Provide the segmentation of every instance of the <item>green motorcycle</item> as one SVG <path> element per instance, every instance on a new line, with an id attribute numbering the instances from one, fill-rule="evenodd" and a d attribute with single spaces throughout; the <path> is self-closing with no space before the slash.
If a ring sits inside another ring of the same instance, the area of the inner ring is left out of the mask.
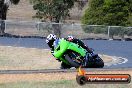
<path id="1" fill-rule="evenodd" d="M 65 64 L 66 67 L 66 64 L 69 68 L 72 67 L 78 68 L 79 66 L 83 66 L 87 68 L 100 68 L 104 67 L 104 63 L 103 61 L 98 55 L 94 57 L 89 53 L 88 52 L 88 51 L 77 44 L 74 43 L 66 40 L 62 38 L 63 39 L 57 39 L 59 40 L 55 41 L 54 48 L 54 54 L 53 52 L 54 57 L 55 57 L 60 61 Z"/>

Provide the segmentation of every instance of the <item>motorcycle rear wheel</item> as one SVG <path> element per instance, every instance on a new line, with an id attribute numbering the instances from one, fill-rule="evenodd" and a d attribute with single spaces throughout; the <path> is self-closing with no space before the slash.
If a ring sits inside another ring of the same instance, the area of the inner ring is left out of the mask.
<path id="1" fill-rule="evenodd" d="M 86 67 L 87 68 L 103 68 L 104 66 L 104 62 L 99 56 L 95 57 L 97 58 L 89 57 L 88 63 Z"/>

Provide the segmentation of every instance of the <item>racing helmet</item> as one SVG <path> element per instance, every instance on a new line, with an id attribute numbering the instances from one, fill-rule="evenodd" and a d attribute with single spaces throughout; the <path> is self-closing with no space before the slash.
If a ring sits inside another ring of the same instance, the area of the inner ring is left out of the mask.
<path id="1" fill-rule="evenodd" d="M 56 35 L 52 34 L 49 34 L 46 39 L 46 43 L 48 44 L 49 42 L 53 42 L 57 39 Z"/>
<path id="2" fill-rule="evenodd" d="M 52 34 L 49 34 L 46 39 L 46 42 L 50 48 L 53 48 L 53 44 L 56 39 L 57 39 L 56 35 Z"/>
<path id="3" fill-rule="evenodd" d="M 75 38 L 72 36 L 68 36 L 67 40 L 68 39 L 70 41 L 71 41 Z"/>

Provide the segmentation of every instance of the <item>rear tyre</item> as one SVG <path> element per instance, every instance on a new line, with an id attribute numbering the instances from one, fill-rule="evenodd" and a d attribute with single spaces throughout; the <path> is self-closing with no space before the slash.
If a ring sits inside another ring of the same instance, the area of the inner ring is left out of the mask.
<path id="1" fill-rule="evenodd" d="M 103 68 L 104 67 L 104 63 L 102 59 L 98 56 L 96 58 L 90 57 L 89 58 L 87 66 L 87 68 Z"/>
<path id="2" fill-rule="evenodd" d="M 96 63 L 98 67 L 99 68 L 103 68 L 104 66 L 104 62 L 98 55 L 96 59 Z"/>

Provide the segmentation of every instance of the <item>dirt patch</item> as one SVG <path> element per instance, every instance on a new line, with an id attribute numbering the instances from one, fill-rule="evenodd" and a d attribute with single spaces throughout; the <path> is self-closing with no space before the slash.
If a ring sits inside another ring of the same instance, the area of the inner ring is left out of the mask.
<path id="1" fill-rule="evenodd" d="M 11 74 L 6 74 L 0 75 L 0 83 L 7 83 L 12 82 L 27 81 L 36 81 L 37 82 L 50 81 L 57 80 L 55 81 L 59 80 L 63 80 L 68 79 L 68 80 L 75 79 L 76 75 L 76 73 L 48 73 L 44 74 L 13 74 L 9 75 Z"/>
<path id="2" fill-rule="evenodd" d="M 77 73 L 78 72 L 74 72 L 72 73 L 49 73 L 41 74 L 43 73 L 39 74 L 6 74 L 0 75 L 0 83 L 4 83 L 17 82 L 25 81 L 32 82 L 32 81 L 37 82 L 51 81 L 66 80 L 75 80 Z M 108 70 L 110 71 L 97 71 L 91 72 L 93 71 L 86 72 L 89 74 L 128 74 L 132 75 L 132 70 L 123 70 L 125 71 L 121 70 L 123 71 L 116 70 L 118 71 L 114 71 Z"/>
<path id="3" fill-rule="evenodd" d="M 28 0 L 20 0 L 19 4 L 17 5 L 13 5 L 9 6 L 9 10 L 7 16 L 7 18 L 11 19 L 20 20 L 32 20 L 32 16 L 35 15 L 35 11 L 33 10 L 33 6 L 30 4 Z M 26 9 L 26 13 L 25 11 Z"/>
<path id="4" fill-rule="evenodd" d="M 52 55 L 49 50 L 40 49 L 30 48 L 10 47 L 4 46 L 0 46 L 0 68 L 1 70 L 5 70 L 20 69 L 27 70 L 36 69 L 53 68 L 58 68 L 60 64 Z"/>
<path id="5" fill-rule="evenodd" d="M 46 65 L 46 68 L 56 68 L 61 64 L 55 60 L 55 59 L 51 54 L 49 50 L 42 49 L 28 48 L 13 47 L 1 46 L 0 47 L 0 56 L 1 64 L 4 64 L 0 66 L 0 69 L 28 69 L 28 70 L 37 68 L 42 69 L 40 68 L 45 68 Z M 109 62 L 113 59 L 109 57 L 110 56 L 104 55 L 100 55 L 101 57 L 104 61 L 105 62 Z"/>
<path id="6" fill-rule="evenodd" d="M 41 69 L 50 69 L 59 68 L 60 66 L 60 62 L 59 62 L 56 60 L 55 59 L 50 52 L 50 50 L 41 49 L 31 48 L 14 47 L 2 46 L 0 46 L 0 69 L 3 70 L 26 70 Z M 104 61 L 106 64 L 106 62 L 110 62 L 112 59 L 112 58 L 106 55 L 100 55 L 101 57 Z"/>

